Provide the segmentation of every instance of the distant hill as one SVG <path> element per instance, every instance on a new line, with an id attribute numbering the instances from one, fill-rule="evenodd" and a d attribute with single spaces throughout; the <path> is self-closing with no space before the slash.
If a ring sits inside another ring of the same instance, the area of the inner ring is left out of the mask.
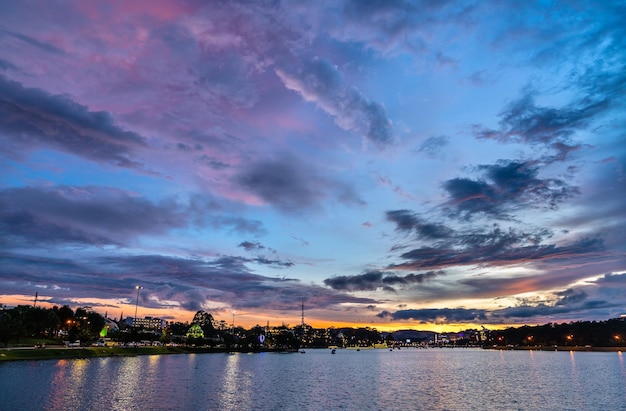
<path id="1" fill-rule="evenodd" d="M 434 339 L 435 333 L 430 331 L 405 330 L 399 330 L 392 333 L 394 340 L 399 341 L 405 341 L 409 339 L 413 342 L 417 342 L 426 340 L 430 340 Z"/>

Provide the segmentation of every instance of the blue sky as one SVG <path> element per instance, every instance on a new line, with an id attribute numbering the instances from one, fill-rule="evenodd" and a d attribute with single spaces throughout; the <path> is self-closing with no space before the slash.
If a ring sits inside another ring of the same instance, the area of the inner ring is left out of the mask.
<path id="1" fill-rule="evenodd" d="M 133 315 L 139 284 L 138 313 L 187 322 L 200 308 L 230 322 L 233 310 L 240 325 L 298 323 L 303 302 L 309 324 L 435 329 L 608 319 L 626 313 L 626 28 L 626 7 L 622 1 L 585 2 L 433 1 L 214 2 L 26 1 L 0 4 L 0 302 L 9 306 L 32 302 L 36 292 L 41 304 L 88 306 L 114 317 Z"/>

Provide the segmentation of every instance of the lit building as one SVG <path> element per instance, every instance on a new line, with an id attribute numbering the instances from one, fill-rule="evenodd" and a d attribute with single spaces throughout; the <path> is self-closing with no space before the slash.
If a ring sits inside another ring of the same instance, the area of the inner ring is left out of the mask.
<path id="1" fill-rule="evenodd" d="M 167 323 L 166 321 L 159 318 L 151 317 L 140 318 L 126 317 L 125 323 L 129 326 L 135 328 L 140 328 L 150 330 L 161 330 L 166 327 Z"/>

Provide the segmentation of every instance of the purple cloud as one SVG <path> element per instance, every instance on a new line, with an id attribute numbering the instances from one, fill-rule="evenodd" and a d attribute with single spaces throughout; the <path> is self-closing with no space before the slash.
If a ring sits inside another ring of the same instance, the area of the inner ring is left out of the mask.
<path id="1" fill-rule="evenodd" d="M 364 136 L 380 148 L 384 148 L 393 142 L 392 123 L 387 117 L 385 109 L 381 104 L 370 101 L 356 88 L 347 86 L 339 70 L 329 62 L 321 59 L 315 59 L 305 64 L 301 69 L 293 71 L 282 68 L 277 69 L 276 73 L 288 89 L 298 92 L 307 101 L 316 103 L 323 110 L 335 118 L 336 124 L 341 128 Z"/>
<path id="2" fill-rule="evenodd" d="M 420 284 L 442 274 L 442 271 L 432 271 L 416 274 L 410 274 L 402 276 L 392 272 L 386 272 L 375 270 L 371 270 L 358 275 L 346 276 L 337 276 L 325 279 L 324 284 L 335 290 L 339 290 L 352 292 L 359 291 L 373 291 L 380 289 L 391 292 L 395 292 L 397 287 L 403 288 L 415 284 Z"/>
<path id="3" fill-rule="evenodd" d="M 448 205 L 454 210 L 467 217 L 477 214 L 484 214 L 502 218 L 508 218 L 508 212 L 522 206 L 555 208 L 564 201 L 579 193 L 578 188 L 570 185 L 562 179 L 552 178 L 538 179 L 539 167 L 532 162 L 502 161 L 497 164 L 479 166 L 478 170 L 484 172 L 485 180 L 474 180 L 467 178 L 455 178 L 444 182 L 443 186 L 449 195 Z"/>
<path id="4" fill-rule="evenodd" d="M 115 122 L 113 116 L 106 112 L 90 112 L 87 107 L 78 104 L 64 96 L 52 95 L 42 90 L 24 87 L 20 84 L 0 76 L 0 139 L 3 143 L 3 151 L 15 155 L 46 147 L 61 150 L 97 162 L 113 164 L 121 167 L 141 169 L 142 165 L 132 158 L 133 151 L 146 147 L 146 140 L 138 134 L 121 129 Z"/>

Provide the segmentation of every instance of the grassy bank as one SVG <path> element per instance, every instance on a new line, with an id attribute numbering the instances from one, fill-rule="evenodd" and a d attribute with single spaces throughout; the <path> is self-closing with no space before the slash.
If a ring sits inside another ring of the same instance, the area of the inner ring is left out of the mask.
<path id="1" fill-rule="evenodd" d="M 149 355 L 181 354 L 198 353 L 224 352 L 224 349 L 219 349 L 188 347 L 87 347 L 78 347 L 74 348 L 55 348 L 33 349 L 14 349 L 0 350 L 0 361 L 25 360 L 66 359 L 107 357 L 124 356 Z"/>

